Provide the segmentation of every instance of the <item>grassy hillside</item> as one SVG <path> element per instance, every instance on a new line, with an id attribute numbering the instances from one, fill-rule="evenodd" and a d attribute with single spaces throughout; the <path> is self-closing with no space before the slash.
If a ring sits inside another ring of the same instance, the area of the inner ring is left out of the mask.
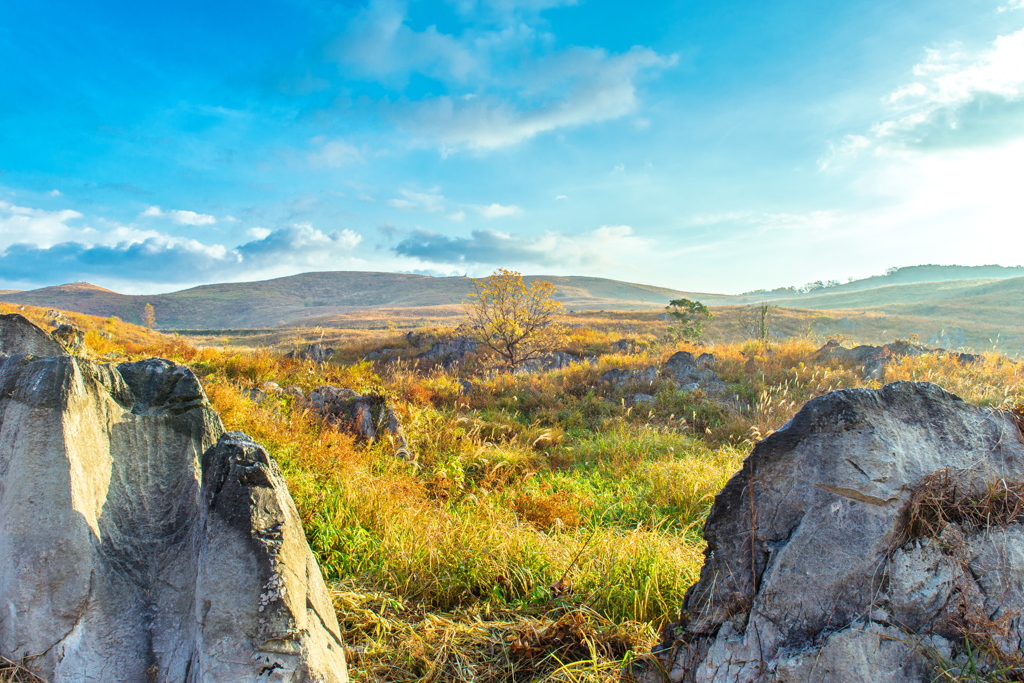
<path id="1" fill-rule="evenodd" d="M 301 323 L 308 319 L 380 308 L 419 308 L 460 304 L 471 290 L 472 280 L 464 277 L 441 278 L 407 274 L 350 272 L 318 272 L 256 282 L 207 285 L 167 294 L 134 296 L 121 294 L 86 283 L 76 283 L 22 292 L 0 293 L 0 299 L 14 303 L 76 311 L 101 316 L 114 316 L 139 324 L 144 306 L 149 303 L 154 306 L 158 328 L 258 328 Z M 697 294 L 597 278 L 546 276 L 528 276 L 527 280 L 541 278 L 556 283 L 556 297 L 571 309 L 629 309 L 661 307 L 671 298 L 700 297 L 716 303 L 731 300 L 726 296 Z"/>
<path id="2" fill-rule="evenodd" d="M 0 292 L 0 300 L 41 307 L 70 310 L 139 323 L 145 303 L 154 305 L 158 328 L 210 330 L 214 337 L 226 336 L 246 345 L 257 342 L 251 332 L 244 341 L 234 332 L 219 334 L 213 331 L 289 327 L 334 330 L 340 337 L 353 331 L 457 325 L 463 317 L 461 304 L 471 287 L 471 279 L 385 273 L 333 272 L 306 274 L 258 282 L 209 285 L 161 295 L 131 297 L 83 282 L 23 292 Z M 874 343 L 916 333 L 923 342 L 978 351 L 996 348 L 1011 353 L 1024 352 L 1024 277 L 1004 279 L 946 280 L 925 283 L 893 284 L 866 289 L 830 288 L 809 294 L 774 299 L 769 302 L 790 312 L 775 312 L 776 328 L 783 337 L 844 336 Z M 598 311 L 632 311 L 635 320 L 655 320 L 668 300 L 681 297 L 695 298 L 715 307 L 720 319 L 709 327 L 709 336 L 719 341 L 739 341 L 746 338 L 741 319 L 750 312 L 743 308 L 758 297 L 694 293 L 591 277 L 529 276 L 553 282 L 567 311 L 587 317 Z M 877 282 L 888 282 L 902 271 L 914 271 L 915 276 L 943 276 L 990 271 L 926 266 L 902 270 Z M 282 330 L 261 335 L 275 345 L 292 334 Z M 1001 269 L 1003 275 L 1017 269 Z"/>

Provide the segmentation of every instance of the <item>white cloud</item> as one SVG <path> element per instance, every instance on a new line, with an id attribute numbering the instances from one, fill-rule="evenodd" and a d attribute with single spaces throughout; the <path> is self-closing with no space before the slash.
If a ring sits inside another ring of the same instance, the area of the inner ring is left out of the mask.
<path id="1" fill-rule="evenodd" d="M 187 210 L 172 210 L 164 211 L 158 206 L 151 206 L 139 214 L 140 217 L 165 217 L 180 225 L 196 226 L 216 224 L 217 220 L 216 217 Z"/>
<path id="2" fill-rule="evenodd" d="M 466 216 L 465 210 L 458 210 L 446 216 L 449 220 L 460 222 L 464 220 Z"/>
<path id="3" fill-rule="evenodd" d="M 666 68 L 675 62 L 675 58 L 664 58 L 645 48 L 635 48 L 621 55 L 609 55 L 602 49 L 575 48 L 568 51 L 541 59 L 513 76 L 511 92 L 469 97 L 436 96 L 408 105 L 398 122 L 426 144 L 438 144 L 446 153 L 463 149 L 486 151 L 517 144 L 546 132 L 615 119 L 632 112 L 638 107 L 637 78 L 642 71 Z"/>
<path id="4" fill-rule="evenodd" d="M 444 212 L 444 196 L 439 193 L 439 188 L 435 187 L 423 192 L 405 189 L 398 190 L 402 197 L 392 199 L 387 202 L 391 207 L 406 211 L 421 211 L 431 213 Z"/>
<path id="5" fill-rule="evenodd" d="M 512 145 L 550 131 L 619 118 L 639 108 L 638 82 L 642 74 L 656 72 L 675 64 L 675 56 L 661 56 L 647 48 L 637 46 L 624 53 L 610 54 L 603 49 L 580 47 L 552 51 L 553 37 L 543 30 L 536 13 L 552 7 L 575 4 L 561 0 L 454 0 L 459 11 L 474 18 L 471 26 L 458 35 L 441 32 L 435 25 L 416 31 L 407 24 L 407 6 L 395 0 L 372 0 L 347 26 L 333 48 L 334 57 L 344 65 L 346 73 L 373 79 L 402 94 L 399 98 L 385 101 L 384 108 L 421 145 L 439 148 L 446 153 L 462 150 L 486 151 Z M 413 74 L 422 74 L 437 84 L 412 95 L 404 91 Z"/>
<path id="6" fill-rule="evenodd" d="M 513 205 L 506 206 L 496 203 L 484 206 L 475 206 L 471 208 L 485 218 L 489 219 L 506 217 L 518 214 L 523 211 L 520 207 Z"/>
<path id="7" fill-rule="evenodd" d="M 586 233 L 568 233 L 553 231 L 536 236 L 515 235 L 495 230 L 473 230 L 469 237 L 452 237 L 419 229 L 394 247 L 395 253 L 430 264 L 452 264 L 514 266 L 525 268 L 541 266 L 559 271 L 577 274 L 580 270 L 594 272 L 610 269 L 629 269 L 653 253 L 654 245 L 648 240 L 634 235 L 631 226 L 604 226 Z"/>
<path id="8" fill-rule="evenodd" d="M 411 29 L 405 24 L 405 4 L 392 0 L 373 0 L 350 22 L 345 33 L 332 48 L 336 57 L 355 75 L 404 83 L 410 72 L 415 71 L 436 78 L 464 81 L 472 74 L 480 75 L 485 66 L 470 46 L 466 46 L 453 36 L 441 33 L 433 26 L 418 32 Z"/>
<path id="9" fill-rule="evenodd" d="M 924 60 L 913 68 L 915 79 L 886 96 L 883 101 L 892 114 L 863 133 L 848 135 L 818 163 L 821 168 L 845 164 L 865 154 L 884 155 L 900 154 L 910 151 L 931 152 L 949 149 L 999 145 L 1024 135 L 1024 29 L 998 38 L 982 50 L 969 50 L 958 44 L 926 50 Z"/>
<path id="10" fill-rule="evenodd" d="M 62 193 L 57 189 L 53 189 L 48 193 L 50 196 L 57 197 L 62 196 Z"/>
<path id="11" fill-rule="evenodd" d="M 15 243 L 30 239 L 37 243 L 49 246 L 55 243 L 87 234 L 91 229 L 87 227 L 74 227 L 67 223 L 83 218 L 83 214 L 73 210 L 48 211 L 40 209 L 19 206 L 0 199 L 0 249 Z"/>
<path id="12" fill-rule="evenodd" d="M 555 200 L 568 200 L 568 196 L 566 195 L 557 195 L 555 198 Z"/>
<path id="13" fill-rule="evenodd" d="M 276 230 L 253 228 L 247 232 L 251 240 L 232 248 L 221 244 L 207 244 L 200 241 L 98 220 L 97 224 L 113 226 L 102 230 L 74 224 L 83 218 L 81 213 L 69 210 L 54 212 L 18 206 L 0 199 L 0 281 L 42 285 L 85 279 L 124 283 L 134 289 L 146 288 L 146 283 L 193 283 L 280 276 L 308 270 L 361 266 L 366 264 L 353 256 L 362 236 L 348 228 L 326 233 L 304 222 Z"/>
<path id="14" fill-rule="evenodd" d="M 356 147 L 342 140 L 329 140 L 322 136 L 316 136 L 309 141 L 318 149 L 308 155 L 309 162 L 314 166 L 338 168 L 362 160 L 362 155 Z"/>

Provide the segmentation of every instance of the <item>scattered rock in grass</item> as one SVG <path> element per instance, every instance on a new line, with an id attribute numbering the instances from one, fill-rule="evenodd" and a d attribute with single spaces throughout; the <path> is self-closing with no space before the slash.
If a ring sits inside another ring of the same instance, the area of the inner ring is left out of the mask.
<path id="1" fill-rule="evenodd" d="M 382 360 L 387 361 L 395 359 L 399 355 L 399 350 L 391 348 L 382 348 L 384 349 L 374 350 L 365 355 L 363 359 L 373 361 Z"/>
<path id="2" fill-rule="evenodd" d="M 227 683 L 262 680 L 333 683 L 347 682 L 343 645 L 333 606 L 279 468 L 261 447 L 241 432 L 225 432 L 195 375 L 187 368 L 159 358 L 110 366 L 70 355 L 40 329 L 28 330 L 24 319 L 0 317 L 0 586 L 0 658 L 27 664 L 35 674 L 52 683 L 88 681 L 159 681 L 163 683 Z"/>
<path id="3" fill-rule="evenodd" d="M 335 354 L 335 348 L 326 348 L 319 344 L 315 343 L 302 350 L 288 352 L 285 356 L 287 358 L 293 358 L 299 360 L 308 360 L 318 364 L 326 364 Z"/>
<path id="4" fill-rule="evenodd" d="M 351 389 L 331 386 L 322 386 L 310 392 L 307 402 L 311 410 L 325 419 L 337 428 L 351 432 L 364 441 L 373 442 L 382 437 L 388 438 L 394 443 L 397 453 L 403 457 L 410 457 L 407 448 L 407 443 L 397 416 L 384 398 L 376 393 L 361 395 Z"/>
<path id="5" fill-rule="evenodd" d="M 462 362 L 470 356 L 478 353 L 479 343 L 476 339 L 468 335 L 459 335 L 448 339 L 435 342 L 426 352 L 420 354 L 419 358 L 432 361 L 439 362 L 446 368 Z"/>
<path id="6" fill-rule="evenodd" d="M 966 353 L 961 353 L 957 354 L 957 362 L 962 365 L 975 364 L 983 361 L 982 356 L 978 354 Z"/>
<path id="7" fill-rule="evenodd" d="M 656 397 L 650 394 L 638 393 L 630 396 L 629 401 L 631 405 L 638 405 L 652 403 L 656 402 Z"/>
<path id="8" fill-rule="evenodd" d="M 616 353 L 633 354 L 641 353 L 644 349 L 644 345 L 634 339 L 628 338 L 623 338 L 612 343 L 611 346 L 612 351 Z"/>
<path id="9" fill-rule="evenodd" d="M 618 368 L 612 369 L 603 374 L 599 379 L 600 382 L 610 384 L 615 387 L 623 387 L 631 384 L 651 386 L 659 377 L 661 371 L 655 366 L 651 366 L 643 370 Z"/>
<path id="10" fill-rule="evenodd" d="M 664 368 L 667 374 L 672 377 L 681 392 L 687 393 L 699 387 L 706 393 L 718 396 L 724 394 L 727 390 L 726 386 L 713 369 L 715 358 L 711 353 L 703 353 L 696 358 L 690 353 L 683 350 L 672 355 L 665 364 Z"/>
<path id="11" fill-rule="evenodd" d="M 562 351 L 557 351 L 526 361 L 519 366 L 516 371 L 522 373 L 536 372 L 543 370 L 553 370 L 564 369 L 575 363 L 579 363 L 585 361 L 581 357 Z"/>
<path id="12" fill-rule="evenodd" d="M 279 395 L 284 395 L 285 392 L 278 383 L 271 381 L 267 381 L 261 384 L 260 389 L 267 394 L 281 396 Z"/>
<path id="13" fill-rule="evenodd" d="M 835 361 L 854 366 L 860 366 L 863 379 L 880 381 L 884 380 L 886 366 L 895 359 L 906 357 L 915 357 L 929 353 L 944 352 L 940 349 L 931 349 L 906 340 L 898 340 L 880 347 L 867 345 L 861 345 L 850 349 L 844 348 L 837 340 L 830 340 L 811 357 L 814 362 L 824 362 Z"/>
<path id="14" fill-rule="evenodd" d="M 653 657 L 661 661 L 637 665 L 629 674 L 640 682 L 732 683 L 805 682 L 826 680 L 923 682 L 935 680 L 935 657 L 963 664 L 969 655 L 981 672 L 1021 671 L 1024 622 L 1024 449 L 1018 424 L 1011 415 L 970 405 L 932 384 L 898 382 L 876 390 L 852 389 L 833 392 L 808 402 L 788 424 L 758 444 L 737 473 L 716 498 L 703 533 L 708 545 L 700 580 L 687 592 L 679 620 L 666 628 Z"/>

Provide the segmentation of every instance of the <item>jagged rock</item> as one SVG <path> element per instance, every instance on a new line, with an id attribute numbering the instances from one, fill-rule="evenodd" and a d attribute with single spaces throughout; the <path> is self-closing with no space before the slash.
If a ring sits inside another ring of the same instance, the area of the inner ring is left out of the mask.
<path id="1" fill-rule="evenodd" d="M 15 354 L 28 354 L 39 357 L 48 357 L 64 355 L 66 351 L 59 343 L 43 330 L 36 326 L 23 316 L 19 314 L 5 314 L 0 316 L 0 354 L 10 355 Z"/>
<path id="2" fill-rule="evenodd" d="M 1017 652 L 1024 643 L 1024 535 L 1020 506 L 1024 499 L 1024 453 L 1019 427 L 1009 415 L 972 406 L 932 384 L 900 382 L 875 390 L 853 389 L 834 392 L 808 402 L 789 423 L 759 444 L 716 499 L 703 532 L 708 544 L 700 580 L 686 594 L 679 621 L 667 627 L 655 652 L 661 663 L 637 666 L 630 674 L 641 682 L 750 683 L 832 681 L 934 681 L 928 652 L 953 659 L 964 651 L 962 627 L 990 629 L 1006 652 Z M 989 495 L 993 512 L 969 512 Z"/>
<path id="3" fill-rule="evenodd" d="M 978 363 L 983 361 L 982 356 L 978 354 L 964 353 L 957 354 L 957 359 L 958 363 L 962 365 Z"/>
<path id="4" fill-rule="evenodd" d="M 288 352 L 285 356 L 287 358 L 292 358 L 300 360 L 308 360 L 318 364 L 325 364 L 335 355 L 335 348 L 326 348 L 319 344 L 314 343 L 302 350 Z"/>
<path id="5" fill-rule="evenodd" d="M 50 683 L 230 683 L 252 681 L 340 683 L 348 678 L 335 614 L 288 491 L 277 467 L 258 446 L 242 434 L 224 432 L 197 378 L 188 369 L 159 358 L 112 367 L 64 354 L 35 358 L 5 343 L 0 368 L 0 656 L 26 664 Z M 49 337 L 26 335 L 21 320 L 0 319 L 0 338 L 7 341 L 19 335 L 33 345 Z"/>
<path id="6" fill-rule="evenodd" d="M 71 354 L 77 354 L 83 352 L 85 348 L 85 334 L 81 329 L 69 324 L 61 324 L 51 333 L 51 337 L 59 343 Z"/>
<path id="7" fill-rule="evenodd" d="M 449 367 L 466 359 L 466 357 L 478 353 L 479 343 L 470 335 L 460 335 L 449 339 L 436 342 L 425 352 L 418 357 L 427 360 L 441 362 L 445 367 Z"/>
<path id="8" fill-rule="evenodd" d="M 631 405 L 637 405 L 656 402 L 656 397 L 652 395 L 648 394 L 641 393 L 637 393 L 629 397 L 629 401 Z"/>
<path id="9" fill-rule="evenodd" d="M 309 394 L 308 402 L 311 410 L 335 426 L 352 432 L 365 441 L 374 441 L 382 435 L 386 435 L 396 442 L 396 448 L 401 451 L 405 449 L 407 445 L 397 416 L 382 396 L 373 393 L 365 395 L 361 395 L 351 389 L 329 386 L 320 386 Z"/>

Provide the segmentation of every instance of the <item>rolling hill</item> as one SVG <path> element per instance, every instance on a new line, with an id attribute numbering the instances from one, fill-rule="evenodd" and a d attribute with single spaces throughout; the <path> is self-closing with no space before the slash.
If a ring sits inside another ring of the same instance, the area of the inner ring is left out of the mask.
<path id="1" fill-rule="evenodd" d="M 197 329 L 258 328 L 294 325 L 370 309 L 411 309 L 458 306 L 472 289 L 472 279 L 463 277 L 443 278 L 406 274 L 343 271 L 309 273 L 263 281 L 206 285 L 166 294 L 152 295 L 125 295 L 87 283 L 75 283 L 20 292 L 0 292 L 0 301 L 75 311 L 103 317 L 115 316 L 129 322 L 140 322 L 144 306 L 149 303 L 154 306 L 158 329 Z M 569 310 L 590 309 L 638 310 L 663 307 L 671 299 L 683 297 L 698 298 L 714 305 L 734 302 L 731 296 L 687 292 L 592 277 L 526 276 L 526 280 L 543 279 L 556 284 L 556 296 Z"/>
<path id="2" fill-rule="evenodd" d="M 961 339 L 943 344 L 977 349 L 990 348 L 997 338 L 1003 350 L 1024 352 L 1024 278 L 949 279 L 956 274 L 1004 275 L 1018 271 L 1012 268 L 975 270 L 956 267 L 923 266 L 904 270 L 902 279 L 935 276 L 937 281 L 893 283 L 896 273 L 834 287 L 773 298 L 760 293 L 729 295 L 688 292 L 594 277 L 528 276 L 526 280 L 543 279 L 556 285 L 556 296 L 569 311 L 657 311 L 672 299 L 686 297 L 720 308 L 723 321 L 743 315 L 739 309 L 757 301 L 804 313 L 797 316 L 804 326 L 813 323 L 817 332 L 872 339 L 917 333 L 924 341 Z M 470 278 L 367 272 L 316 272 L 256 282 L 207 285 L 160 295 L 126 295 L 86 283 L 75 283 L 27 291 L 0 291 L 0 302 L 60 309 L 140 323 L 144 305 L 153 304 L 159 329 L 236 330 L 300 326 L 334 328 L 381 327 L 393 320 L 407 327 L 456 321 L 462 314 L 461 303 L 473 285 Z M 870 281 L 879 285 L 867 288 L 860 285 Z"/>

